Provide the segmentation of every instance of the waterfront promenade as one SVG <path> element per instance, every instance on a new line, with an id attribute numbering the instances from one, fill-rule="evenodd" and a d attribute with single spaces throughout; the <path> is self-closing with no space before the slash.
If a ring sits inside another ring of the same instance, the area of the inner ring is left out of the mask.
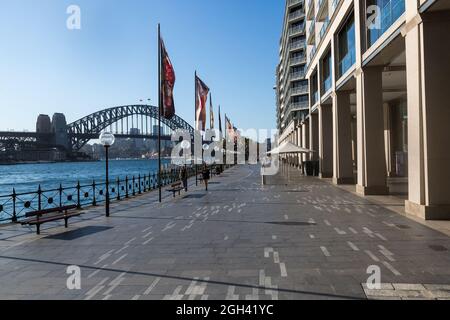
<path id="1" fill-rule="evenodd" d="M 156 203 L 157 192 L 154 192 L 112 205 L 110 218 L 104 217 L 104 207 L 95 207 L 85 211 L 84 215 L 72 221 L 67 231 L 61 224 L 44 224 L 41 236 L 36 236 L 34 230 L 15 225 L 0 227 L 0 299 L 77 299 L 81 300 L 124 299 L 130 300 L 167 299 L 183 300 L 220 299 L 326 299 L 407 298 L 450 299 L 450 237 L 389 210 L 380 204 L 353 194 L 319 179 L 301 177 L 294 168 L 289 176 L 289 183 L 282 175 L 268 178 L 263 188 L 258 166 L 237 166 L 212 180 L 208 192 L 192 185 L 188 193 L 174 199 L 167 192 L 163 204 Z M 81 267 L 81 290 L 68 290 L 66 268 L 73 265 Z M 367 270 L 372 265 L 381 269 L 382 290 L 368 290 L 364 285 L 369 277 Z"/>

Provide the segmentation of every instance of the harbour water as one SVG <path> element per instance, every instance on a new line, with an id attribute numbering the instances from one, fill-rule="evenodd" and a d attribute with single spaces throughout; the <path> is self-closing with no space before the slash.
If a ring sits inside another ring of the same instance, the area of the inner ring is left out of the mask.
<path id="1" fill-rule="evenodd" d="M 7 195 L 12 193 L 14 187 L 17 193 L 33 192 L 37 191 L 39 184 L 43 190 L 58 188 L 60 184 L 64 187 L 75 187 L 78 181 L 82 184 L 92 183 L 92 181 L 100 182 L 105 180 L 105 162 L 99 161 L 97 162 L 52 163 L 44 164 L 27 164 L 0 166 L 0 195 Z M 156 172 L 158 167 L 158 160 L 112 160 L 110 163 L 110 179 L 114 180 L 118 178 L 125 179 L 126 176 L 130 177 L 135 176 L 152 174 Z M 163 160 L 163 165 L 170 165 L 170 160 Z"/>

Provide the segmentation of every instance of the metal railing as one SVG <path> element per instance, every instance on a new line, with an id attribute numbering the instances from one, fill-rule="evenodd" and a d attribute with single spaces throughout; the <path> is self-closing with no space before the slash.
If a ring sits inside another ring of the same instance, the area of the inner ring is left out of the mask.
<path id="1" fill-rule="evenodd" d="M 290 63 L 291 67 L 293 65 L 299 64 L 306 63 L 306 55 L 304 54 L 294 57 L 291 57 L 290 59 Z"/>
<path id="2" fill-rule="evenodd" d="M 8 195 L 4 195 L 0 196 L 0 224 L 9 223 L 15 223 L 25 218 L 27 212 L 56 208 L 71 205 L 76 205 L 78 209 L 82 209 L 83 207 L 96 206 L 102 203 L 106 202 L 106 181 L 94 181 L 90 183 L 83 184 L 78 181 L 75 186 L 65 187 L 62 184 L 57 188 L 45 190 L 39 185 L 36 191 L 19 193 L 13 188 L 12 193 Z M 119 201 L 158 189 L 158 173 L 150 173 L 148 174 L 133 176 L 128 176 L 109 181 L 109 186 L 110 202 Z M 180 181 L 181 166 L 179 169 L 175 169 L 163 171 L 161 175 L 161 182 L 163 188 L 175 182 Z M 188 173 L 188 177 L 195 177 L 196 173 L 195 166 L 187 168 Z M 212 174 L 215 172 L 215 166 L 210 166 Z"/>
<path id="3" fill-rule="evenodd" d="M 305 77 L 305 72 L 293 72 L 295 73 L 290 73 L 290 80 L 295 80 L 304 79 Z"/>
<path id="4" fill-rule="evenodd" d="M 305 15 L 305 11 L 302 9 L 300 10 L 298 10 L 293 12 L 288 15 L 288 20 L 290 21 L 301 17 Z"/>
<path id="5" fill-rule="evenodd" d="M 298 4 L 302 1 L 300 0 L 289 0 L 288 2 L 288 6 L 290 6 Z"/>
<path id="6" fill-rule="evenodd" d="M 298 41 L 296 42 L 291 42 L 289 46 L 289 49 L 292 50 L 298 49 L 303 47 L 304 48 L 306 47 L 306 43 L 303 41 Z"/>
<path id="7" fill-rule="evenodd" d="M 306 86 L 295 87 L 290 89 L 289 91 L 289 95 L 307 94 L 309 92 L 309 88 L 306 84 Z"/>
<path id="8" fill-rule="evenodd" d="M 302 24 L 295 27 L 291 27 L 289 30 L 289 35 L 299 34 L 300 33 L 304 33 L 306 28 L 306 27 L 305 23 L 302 23 Z"/>

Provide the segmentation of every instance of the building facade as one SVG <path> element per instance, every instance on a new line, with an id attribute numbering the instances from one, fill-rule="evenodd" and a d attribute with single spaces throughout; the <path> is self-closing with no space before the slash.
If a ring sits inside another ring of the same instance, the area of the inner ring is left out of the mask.
<path id="1" fill-rule="evenodd" d="M 450 151 L 447 144 L 450 139 L 450 105 L 447 94 L 450 75 L 450 0 L 309 0 L 305 5 L 307 53 L 306 77 L 309 81 L 309 93 L 310 105 L 309 114 L 300 123 L 300 137 L 298 144 L 318 152 L 311 156 L 320 162 L 320 177 L 332 179 L 334 184 L 355 184 L 357 192 L 363 195 L 374 195 L 401 194 L 406 198 L 405 209 L 407 213 L 426 219 L 450 219 Z"/>
<path id="2" fill-rule="evenodd" d="M 304 0 L 286 0 L 285 13 L 280 44 L 280 60 L 276 72 L 277 83 L 276 87 L 277 105 L 277 125 L 279 132 L 279 136 L 278 143 L 289 141 L 295 143 L 299 143 L 300 139 L 299 132 L 299 125 L 302 120 L 306 118 L 309 113 L 309 93 L 308 82 L 305 77 L 306 75 L 306 40 L 305 5 Z"/>

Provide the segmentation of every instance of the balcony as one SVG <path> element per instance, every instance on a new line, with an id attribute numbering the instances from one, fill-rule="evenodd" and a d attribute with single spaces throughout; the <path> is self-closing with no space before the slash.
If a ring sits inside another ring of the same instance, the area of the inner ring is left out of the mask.
<path id="1" fill-rule="evenodd" d="M 321 29 L 319 36 L 320 40 L 318 41 L 321 41 L 325 36 L 327 32 L 329 24 L 330 24 L 330 20 L 328 18 L 327 16 L 327 18 L 324 22 Z"/>
<path id="2" fill-rule="evenodd" d="M 302 54 L 302 55 L 296 57 L 290 58 L 290 66 L 294 66 L 300 64 L 305 64 L 306 62 L 306 55 Z"/>
<path id="3" fill-rule="evenodd" d="M 334 14 L 337 8 L 342 1 L 343 0 L 334 0 L 332 1 L 331 10 L 329 14 L 329 18 L 333 17 Z"/>
<path id="4" fill-rule="evenodd" d="M 291 80 L 289 81 L 302 80 L 305 78 L 305 72 L 293 72 L 295 73 L 290 73 L 289 79 Z"/>
<path id="5" fill-rule="evenodd" d="M 301 49 L 305 49 L 306 45 L 304 41 L 296 41 L 298 42 L 294 42 L 290 43 L 289 48 L 290 51 L 295 50 Z"/>
<path id="6" fill-rule="evenodd" d="M 296 10 L 288 15 L 288 18 L 289 22 L 292 22 L 298 19 L 303 18 L 305 14 L 304 10 Z"/>
<path id="7" fill-rule="evenodd" d="M 309 31 L 307 37 L 307 42 L 309 45 L 313 45 L 315 42 L 315 20 L 313 20 L 309 28 Z"/>
<path id="8" fill-rule="evenodd" d="M 328 18 L 328 9 L 329 5 L 328 4 L 328 0 L 319 0 L 318 7 L 318 11 L 316 17 L 317 21 L 319 21 L 321 22 Z"/>
<path id="9" fill-rule="evenodd" d="M 295 27 L 291 27 L 289 30 L 289 36 L 296 36 L 301 35 L 305 33 L 305 23 L 302 23 L 304 24 Z"/>
<path id="10" fill-rule="evenodd" d="M 288 3 L 288 7 L 294 6 L 301 3 L 301 0 L 289 0 Z"/>
<path id="11" fill-rule="evenodd" d="M 289 91 L 289 96 L 301 95 L 308 94 L 309 92 L 309 86 L 307 85 L 302 86 L 293 88 L 292 87 Z"/>
<path id="12" fill-rule="evenodd" d="M 309 20 L 313 20 L 315 15 L 314 14 L 315 8 L 314 10 L 315 4 L 315 0 L 309 0 L 307 10 L 307 19 Z"/>
<path id="13" fill-rule="evenodd" d="M 292 112 L 301 111 L 305 111 L 309 110 L 309 105 L 308 101 L 304 101 L 300 102 L 294 102 L 290 103 L 285 112 L 284 117 L 284 118 L 289 120 L 290 119 L 289 115 L 290 116 Z"/>

